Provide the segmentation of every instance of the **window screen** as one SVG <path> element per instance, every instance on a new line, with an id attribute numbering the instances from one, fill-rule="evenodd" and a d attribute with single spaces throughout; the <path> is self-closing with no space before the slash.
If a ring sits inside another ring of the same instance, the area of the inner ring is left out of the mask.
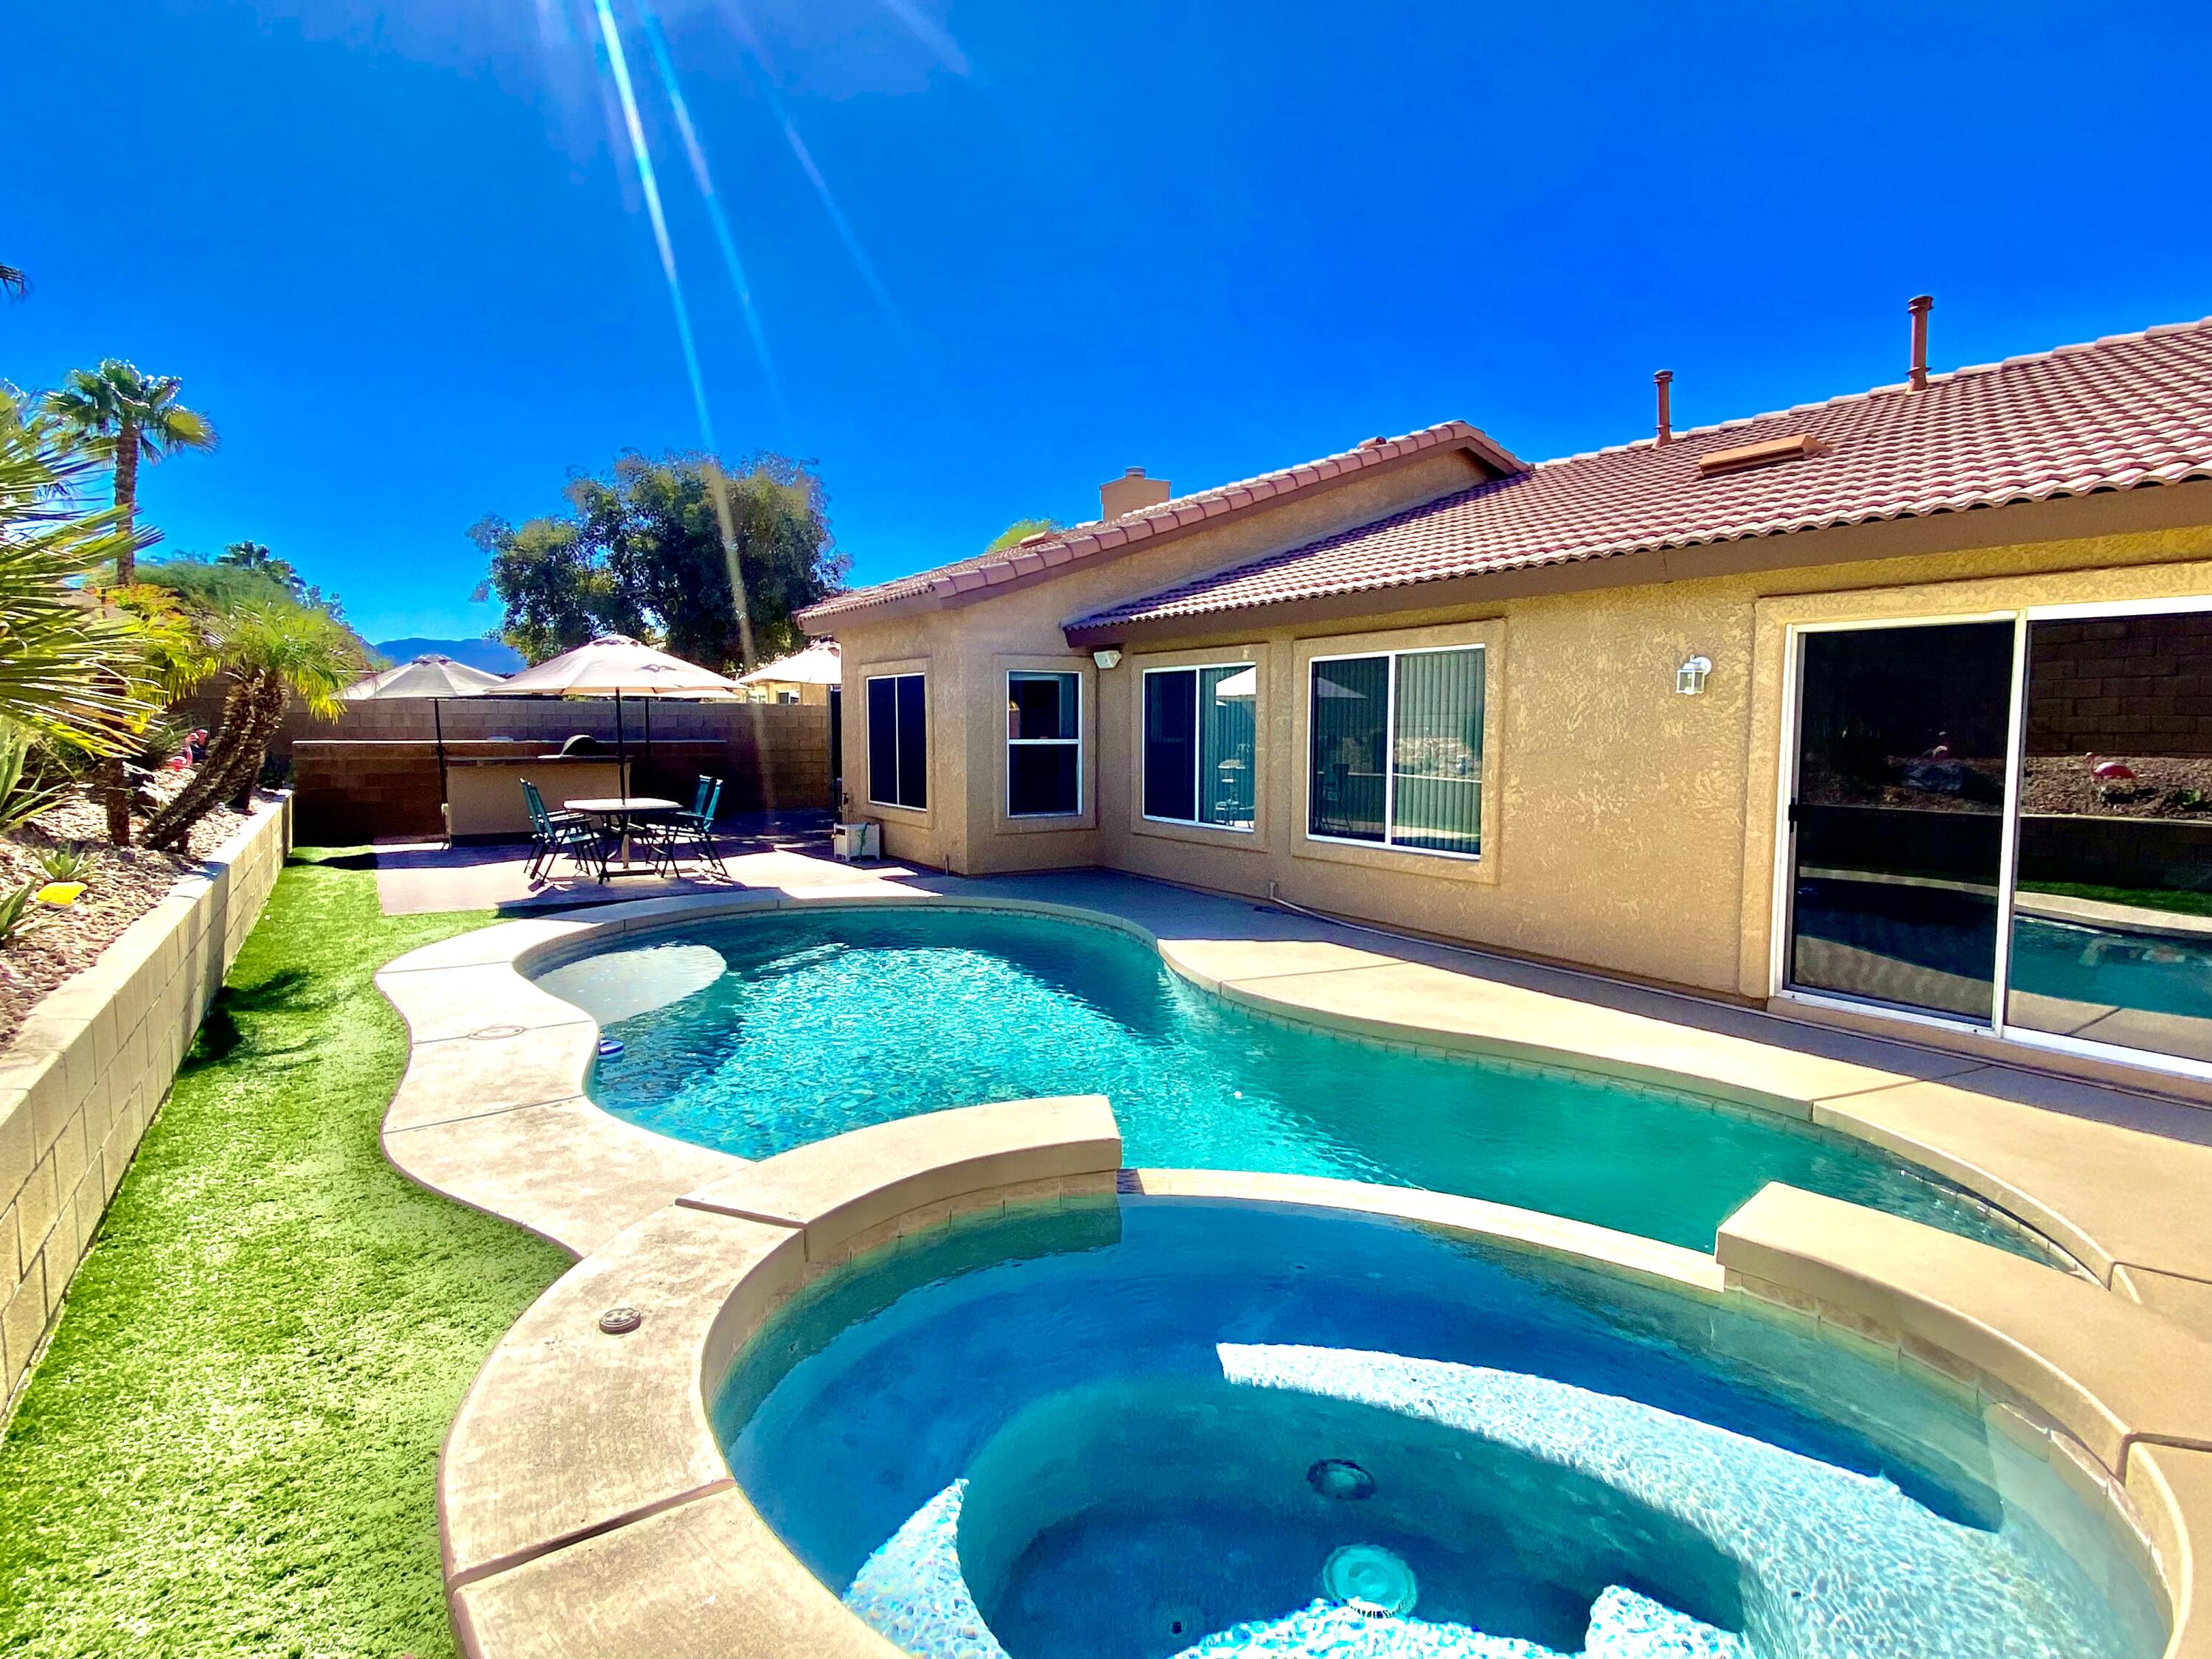
<path id="1" fill-rule="evenodd" d="M 1481 647 L 1317 659 L 1311 665 L 1309 835 L 1474 857 L 1480 851 L 1485 657 Z"/>
<path id="2" fill-rule="evenodd" d="M 1249 663 L 1146 672 L 1145 740 L 1142 764 L 1144 813 L 1152 818 L 1249 830 L 1254 823 L 1257 668 Z"/>
<path id="3" fill-rule="evenodd" d="M 925 676 L 913 674 L 869 678 L 866 682 L 868 797 L 872 803 L 923 810 L 927 805 L 927 744 Z"/>
<path id="4" fill-rule="evenodd" d="M 1080 677 L 1079 673 L 1016 671 L 1008 673 L 1007 811 L 1009 817 L 1071 816 L 1080 811 Z"/>

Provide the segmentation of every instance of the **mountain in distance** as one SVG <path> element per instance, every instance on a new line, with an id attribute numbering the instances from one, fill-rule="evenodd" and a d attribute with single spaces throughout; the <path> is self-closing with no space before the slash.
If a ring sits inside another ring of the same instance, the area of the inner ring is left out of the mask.
<path id="1" fill-rule="evenodd" d="M 489 672 L 506 675 L 518 672 L 526 665 L 520 653 L 501 641 L 483 639 L 442 639 L 425 637 L 408 637 L 374 642 L 374 649 L 395 665 L 426 654 L 437 654 Z"/>

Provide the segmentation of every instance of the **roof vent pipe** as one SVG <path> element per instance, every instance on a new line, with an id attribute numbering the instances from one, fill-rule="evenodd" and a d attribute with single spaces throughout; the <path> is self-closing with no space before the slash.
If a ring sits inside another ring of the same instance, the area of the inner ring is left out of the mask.
<path id="1" fill-rule="evenodd" d="M 1662 370 L 1656 373 L 1654 378 L 1656 389 L 1657 416 L 1656 445 L 1663 446 L 1671 441 L 1670 386 L 1674 376 L 1672 370 Z"/>
<path id="2" fill-rule="evenodd" d="M 1928 318 L 1934 302 L 1931 295 L 1923 295 L 1912 298 L 1907 305 L 1912 319 L 1910 385 L 1914 391 L 1925 390 L 1928 385 Z"/>

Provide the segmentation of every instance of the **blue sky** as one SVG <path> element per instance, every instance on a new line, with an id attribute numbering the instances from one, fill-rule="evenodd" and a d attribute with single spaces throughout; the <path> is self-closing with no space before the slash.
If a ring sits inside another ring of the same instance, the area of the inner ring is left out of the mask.
<path id="1" fill-rule="evenodd" d="M 2212 183 L 2203 165 L 2203 83 L 2212 12 L 2145 3 L 2110 30 L 2078 6 L 1808 5 L 1042 5 L 1021 0 L 658 0 L 658 19 L 747 281 L 771 385 L 697 189 L 637 0 L 606 0 L 623 41 L 723 452 L 768 447 L 817 460 L 856 581 L 969 554 L 1015 516 L 1093 514 L 1097 483 L 1133 464 L 1194 489 L 1455 416 L 1534 459 L 1644 434 L 1653 368 L 1673 368 L 1680 424 L 1741 416 L 1900 377 L 1909 295 L 1932 290 L 1939 368 L 2212 313 Z M 223 434 L 222 453 L 165 463 L 143 481 L 144 509 L 177 551 L 259 539 L 343 595 L 368 635 L 481 634 L 497 613 L 467 599 L 483 570 L 464 532 L 479 516 L 550 511 L 568 471 L 700 440 L 693 394 L 592 0 L 123 0 L 108 6 L 10 5 L 0 24 L 10 167 L 0 185 L 0 259 L 33 276 L 33 296 L 0 309 L 0 375 L 33 386 L 111 354 L 176 375 Z"/>

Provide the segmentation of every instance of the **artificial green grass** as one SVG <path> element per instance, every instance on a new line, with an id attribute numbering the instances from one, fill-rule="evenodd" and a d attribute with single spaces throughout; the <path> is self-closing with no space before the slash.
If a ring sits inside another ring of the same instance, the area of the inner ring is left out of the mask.
<path id="1" fill-rule="evenodd" d="M 252 1656 L 257 1659 L 453 1654 L 441 1590 L 434 1505 L 434 1457 L 461 1395 L 492 1343 L 568 1262 L 556 1247 L 417 1188 L 387 1166 L 376 1133 L 407 1054 L 404 1024 L 371 984 L 373 971 L 400 951 L 486 923 L 487 914 L 383 917 L 365 856 L 334 851 L 295 854 L 126 1178 L 76 1280 L 55 1339 L 0 1442 L 0 1653 L 45 1656 Z"/>

